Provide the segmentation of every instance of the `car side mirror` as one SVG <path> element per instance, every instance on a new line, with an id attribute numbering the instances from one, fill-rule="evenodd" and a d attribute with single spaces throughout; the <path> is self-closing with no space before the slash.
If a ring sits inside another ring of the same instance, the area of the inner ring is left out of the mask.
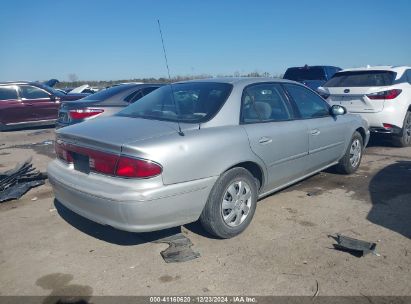
<path id="1" fill-rule="evenodd" d="M 50 100 L 55 102 L 58 103 L 60 102 L 60 98 L 54 95 L 50 95 Z"/>
<path id="2" fill-rule="evenodd" d="M 340 105 L 332 105 L 330 111 L 331 111 L 331 115 L 335 116 L 342 115 L 346 114 L 347 112 L 346 108 Z"/>

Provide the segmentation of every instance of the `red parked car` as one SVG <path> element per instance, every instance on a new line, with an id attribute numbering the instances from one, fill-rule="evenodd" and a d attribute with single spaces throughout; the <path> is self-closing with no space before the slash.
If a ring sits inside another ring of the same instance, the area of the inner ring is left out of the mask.
<path id="1" fill-rule="evenodd" d="M 42 125 L 53 125 L 58 117 L 58 111 L 61 102 L 66 101 L 77 100 L 90 94 L 65 94 L 43 84 L 35 82 L 6 82 L 0 84 L 0 131 Z"/>

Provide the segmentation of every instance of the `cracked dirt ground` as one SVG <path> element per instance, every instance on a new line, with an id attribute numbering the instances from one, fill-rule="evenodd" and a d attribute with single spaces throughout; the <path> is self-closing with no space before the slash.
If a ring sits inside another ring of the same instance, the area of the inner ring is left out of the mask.
<path id="1" fill-rule="evenodd" d="M 411 148 L 398 149 L 379 141 L 367 148 L 360 170 L 352 176 L 340 176 L 328 170 L 260 201 L 253 222 L 242 235 L 230 240 L 217 240 L 210 237 L 196 224 L 187 225 L 180 230 L 194 243 L 193 249 L 202 253 L 200 258 L 184 263 L 166 264 L 159 253 L 168 246 L 152 241 L 177 232 L 179 228 L 154 233 L 136 234 L 124 232 L 99 225 L 80 217 L 55 202 L 49 184 L 31 190 L 19 200 L 0 204 L 0 295 L 81 295 L 86 299 L 99 295 L 314 295 L 318 283 L 320 295 L 411 295 Z M 53 156 L 52 145 L 29 145 L 54 139 L 54 129 L 46 129 L 40 133 L 38 129 L 0 133 L 0 170 L 5 170 L 32 155 L 35 167 L 44 170 Z M 362 258 L 332 249 L 333 240 L 327 235 L 337 233 L 377 243 L 377 251 L 381 256 L 368 255 Z"/>

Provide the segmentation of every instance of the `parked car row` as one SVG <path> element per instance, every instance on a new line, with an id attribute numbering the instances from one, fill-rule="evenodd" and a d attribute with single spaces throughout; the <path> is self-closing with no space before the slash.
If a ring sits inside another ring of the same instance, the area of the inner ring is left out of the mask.
<path id="1" fill-rule="evenodd" d="M 297 79 L 302 83 L 284 79 L 264 78 L 217 78 L 180 82 L 166 85 L 156 84 L 123 84 L 111 87 L 77 101 L 62 102 L 57 126 L 55 148 L 57 158 L 48 165 L 48 175 L 56 197 L 66 207 L 91 220 L 123 230 L 137 232 L 159 230 L 199 220 L 208 232 L 220 238 L 234 237 L 246 229 L 253 217 L 258 199 L 270 194 L 332 166 L 339 172 L 349 175 L 357 170 L 371 131 L 390 134 L 399 146 L 410 145 L 411 132 L 411 67 L 383 67 L 343 70 L 331 67 L 305 67 L 290 71 L 289 75 L 306 74 Z M 309 88 L 311 68 L 328 79 L 315 91 Z M 14 90 L 19 98 L 25 84 L 1 85 Z"/>
<path id="2" fill-rule="evenodd" d="M 58 112 L 61 102 L 77 100 L 87 96 L 89 94 L 66 94 L 38 82 L 6 82 L 0 84 L 0 131 L 4 130 L 20 128 L 30 126 L 55 124 Z"/>
<path id="3" fill-rule="evenodd" d="M 379 66 L 381 67 L 368 67 L 364 68 L 348 69 L 338 72 L 317 91 L 332 105 L 336 104 L 344 106 L 350 112 L 360 115 L 368 121 L 371 132 L 390 135 L 394 144 L 400 147 L 411 146 L 411 67 Z"/>
<path id="4" fill-rule="evenodd" d="M 60 108 L 56 125 L 57 129 L 58 128 L 81 122 L 92 118 L 101 117 L 112 115 L 118 112 L 123 108 L 133 103 L 161 86 L 163 84 L 140 84 L 128 83 L 113 86 L 86 97 L 77 101 L 63 103 Z"/>
<path id="5" fill-rule="evenodd" d="M 343 105 L 349 112 L 360 115 L 368 121 L 371 132 L 382 134 L 389 135 L 396 146 L 403 147 L 411 145 L 411 67 L 399 66 L 381 66 L 350 69 L 341 70 L 341 68 L 330 66 L 310 66 L 306 65 L 303 67 L 297 67 L 289 68 L 284 75 L 284 79 L 298 81 L 315 90 L 332 105 L 335 104 Z"/>
<path id="6" fill-rule="evenodd" d="M 55 125 L 57 120 L 57 126 L 60 127 L 85 120 L 98 115 L 103 116 L 114 113 L 122 108 L 134 102 L 146 94 L 159 87 L 159 84 L 123 84 L 102 90 L 99 92 L 91 95 L 87 93 L 68 93 L 58 90 L 39 82 L 4 82 L 0 84 L 0 131 L 5 130 L 9 130 L 42 125 Z M 59 116 L 59 109 L 61 112 Z"/>

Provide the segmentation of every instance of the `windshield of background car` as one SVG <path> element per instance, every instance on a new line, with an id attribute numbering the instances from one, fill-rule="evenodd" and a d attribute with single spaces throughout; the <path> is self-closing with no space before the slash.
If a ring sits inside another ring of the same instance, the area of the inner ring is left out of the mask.
<path id="1" fill-rule="evenodd" d="M 350 72 L 339 72 L 334 75 L 329 81 L 324 84 L 324 87 L 368 87 L 385 86 L 392 85 L 394 81 L 396 74 L 390 71 L 360 71 Z"/>
<path id="2" fill-rule="evenodd" d="M 67 95 L 49 86 L 44 84 L 40 84 L 39 87 L 41 87 L 41 88 L 46 90 L 47 91 L 52 93 L 56 96 L 61 97 Z"/>
<path id="3" fill-rule="evenodd" d="M 291 68 L 287 69 L 286 73 L 285 73 L 283 78 L 285 79 L 297 81 L 310 80 L 326 80 L 325 74 L 323 68 L 307 67 L 309 68 Z"/>
<path id="4" fill-rule="evenodd" d="M 125 90 L 132 87 L 133 86 L 127 85 L 117 85 L 119 86 L 115 86 L 104 89 L 96 93 L 89 95 L 86 97 L 82 99 L 82 101 L 93 100 L 93 101 L 98 100 L 105 100 L 112 97 L 113 96 L 124 91 Z"/>
<path id="5" fill-rule="evenodd" d="M 199 123 L 207 121 L 215 116 L 227 99 L 231 92 L 232 88 L 231 84 L 224 83 L 202 82 L 190 82 L 188 83 L 180 83 L 164 86 L 143 97 L 117 114 L 120 116 L 135 117 L 158 120 L 177 121 L 191 123 Z"/>

